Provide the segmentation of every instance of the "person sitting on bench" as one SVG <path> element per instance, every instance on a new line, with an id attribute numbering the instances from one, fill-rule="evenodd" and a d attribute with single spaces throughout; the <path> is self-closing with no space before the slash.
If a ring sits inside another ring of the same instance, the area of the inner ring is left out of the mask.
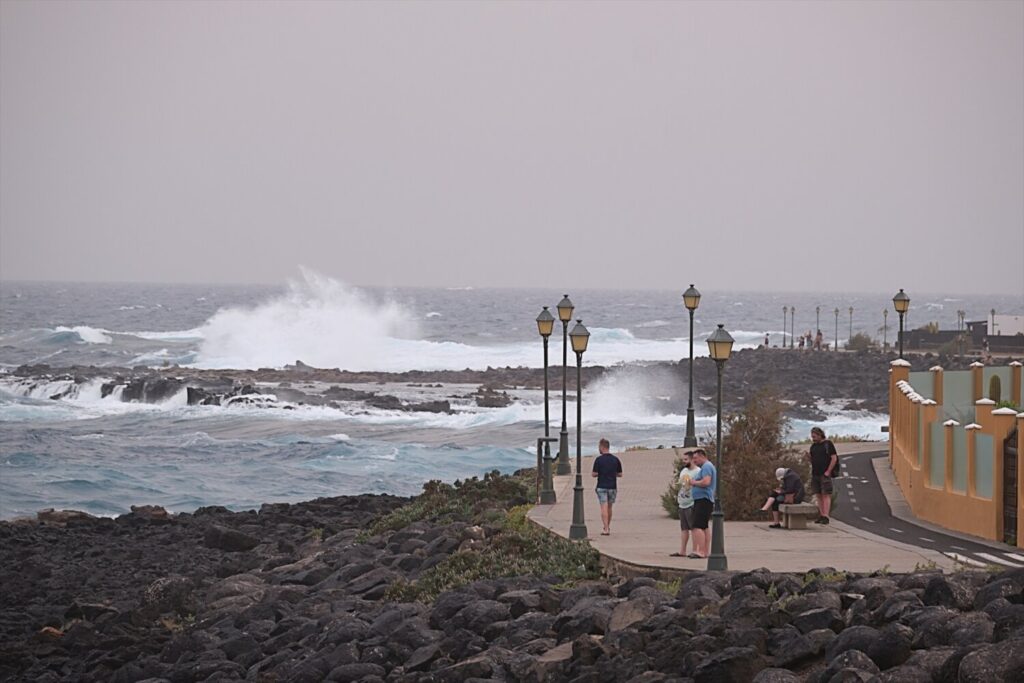
<path id="1" fill-rule="evenodd" d="M 791 469 L 779 467 L 775 472 L 776 478 L 782 483 L 779 487 L 773 490 L 762 507 L 762 511 L 772 510 L 773 522 L 768 528 L 781 528 L 779 508 L 780 504 L 797 504 L 803 502 L 805 495 L 804 485 L 798 473 Z"/>

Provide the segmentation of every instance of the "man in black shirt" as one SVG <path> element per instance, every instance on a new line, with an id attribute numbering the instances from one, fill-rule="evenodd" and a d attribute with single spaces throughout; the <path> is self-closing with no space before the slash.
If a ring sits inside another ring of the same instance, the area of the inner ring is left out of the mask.
<path id="1" fill-rule="evenodd" d="M 836 449 L 833 443 L 826 439 L 824 431 L 818 427 L 814 427 L 811 431 L 812 443 L 807 455 L 811 462 L 811 479 L 810 492 L 816 495 L 820 514 L 815 523 L 822 524 L 829 524 L 829 517 L 833 487 L 832 477 L 838 468 L 838 458 Z"/>
<path id="2" fill-rule="evenodd" d="M 609 452 L 610 444 L 607 439 L 602 438 L 599 443 L 600 454 L 594 461 L 592 474 L 597 480 L 596 491 L 601 510 L 603 528 L 602 535 L 609 535 L 612 516 L 612 510 L 617 494 L 617 478 L 622 477 L 623 472 L 620 460 Z"/>

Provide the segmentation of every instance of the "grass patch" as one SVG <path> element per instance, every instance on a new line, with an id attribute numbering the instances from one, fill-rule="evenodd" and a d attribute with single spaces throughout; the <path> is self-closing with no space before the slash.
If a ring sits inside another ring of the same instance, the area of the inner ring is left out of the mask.
<path id="1" fill-rule="evenodd" d="M 501 521 L 499 532 L 489 539 L 482 550 L 457 552 L 426 571 L 415 582 L 399 581 L 391 585 L 385 597 L 393 600 L 430 602 L 443 592 L 480 579 L 507 577 L 531 574 L 536 576 L 557 575 L 570 584 L 580 580 L 598 578 L 600 574 L 599 555 L 587 542 L 570 541 L 547 531 L 529 522 L 526 515 L 530 505 L 520 505 L 509 510 Z"/>
<path id="2" fill-rule="evenodd" d="M 510 477 L 495 471 L 484 475 L 483 479 L 472 478 L 450 484 L 434 480 L 424 484 L 423 492 L 409 503 L 383 516 L 357 536 L 357 541 L 364 542 L 373 536 L 401 529 L 415 522 L 424 520 L 439 524 L 445 524 L 460 520 L 469 522 L 491 521 L 486 513 L 495 508 L 507 508 L 534 500 L 535 482 L 535 471 L 531 469 L 518 472 Z"/>

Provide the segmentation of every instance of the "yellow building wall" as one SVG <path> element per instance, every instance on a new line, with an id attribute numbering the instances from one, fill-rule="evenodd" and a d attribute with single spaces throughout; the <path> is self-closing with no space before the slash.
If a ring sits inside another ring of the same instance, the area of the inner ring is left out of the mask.
<path id="1" fill-rule="evenodd" d="M 993 402 L 980 398 L 980 368 L 973 368 L 969 371 L 975 379 L 976 397 L 974 424 L 961 425 L 951 420 L 943 423 L 946 431 L 946 453 L 945 484 L 940 487 L 929 485 L 931 447 L 931 424 L 941 419 L 941 388 L 934 392 L 939 401 L 927 399 L 918 394 L 909 383 L 910 364 L 900 360 L 891 363 L 889 392 L 890 400 L 890 463 L 896 479 L 915 516 L 950 529 L 1001 542 L 1003 538 L 1003 443 L 1016 424 L 1019 434 L 1024 424 L 1024 413 L 1017 414 L 1007 409 L 996 410 Z M 976 434 L 991 434 L 992 498 L 979 496 L 976 491 L 978 448 Z M 967 433 L 968 484 L 966 493 L 953 491 L 953 444 L 952 431 L 963 428 Z M 1018 456 L 1017 479 L 1017 545 L 1024 548 L 1024 459 Z M 942 370 L 934 368 L 937 387 L 941 386 Z M 1019 382 L 1019 366 L 1014 369 L 1014 381 Z"/>

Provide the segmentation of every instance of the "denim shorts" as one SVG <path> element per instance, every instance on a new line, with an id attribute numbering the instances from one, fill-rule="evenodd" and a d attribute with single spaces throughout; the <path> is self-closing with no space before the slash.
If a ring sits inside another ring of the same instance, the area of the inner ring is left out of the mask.
<path id="1" fill-rule="evenodd" d="M 617 495 L 617 488 L 608 489 L 602 488 L 597 488 L 596 492 L 599 503 L 603 504 L 608 503 L 615 503 Z"/>

